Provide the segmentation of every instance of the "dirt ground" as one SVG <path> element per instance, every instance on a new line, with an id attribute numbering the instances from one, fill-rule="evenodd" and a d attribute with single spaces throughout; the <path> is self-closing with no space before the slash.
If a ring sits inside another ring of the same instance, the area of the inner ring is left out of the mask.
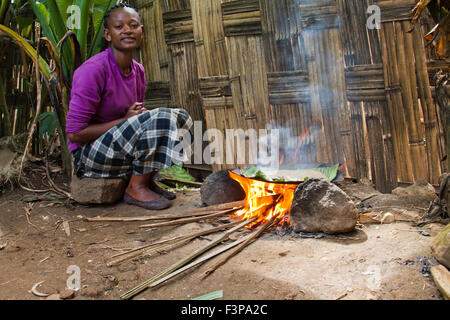
<path id="1" fill-rule="evenodd" d="M 214 260 L 179 275 L 161 286 L 146 290 L 133 299 L 189 299 L 218 290 L 223 290 L 223 299 L 309 300 L 314 299 L 411 299 L 438 300 L 442 299 L 429 273 L 430 266 L 436 263 L 432 256 L 430 246 L 433 238 L 444 226 L 436 223 L 418 227 L 407 221 L 397 221 L 391 224 L 374 224 L 358 225 L 357 230 L 349 234 L 331 235 L 317 234 L 313 235 L 273 232 L 264 235 L 203 280 L 198 277 Z M 160 240 L 212 227 L 210 223 L 191 223 L 186 225 L 146 229 L 138 228 L 143 222 L 86 222 L 83 218 L 102 216 L 138 216 L 162 213 L 154 212 L 120 203 L 108 206 L 52 206 L 42 201 L 33 202 L 28 219 L 23 198 L 31 193 L 17 189 L 0 195 L 0 273 L 0 299 L 47 299 L 35 296 L 30 291 L 34 284 L 44 281 L 37 289 L 43 293 L 54 294 L 64 291 L 69 275 L 67 271 L 69 266 L 78 266 L 81 271 L 81 290 L 77 291 L 73 299 L 119 299 L 120 295 L 153 276 L 218 236 L 217 234 L 207 236 L 171 251 L 154 256 L 138 258 L 114 267 L 105 266 L 108 259 L 125 248 L 134 248 Z M 200 194 L 197 188 L 178 192 L 172 207 L 163 212 L 180 214 L 200 206 Z M 398 220 L 417 219 L 418 213 L 404 210 L 394 214 Z M 62 221 L 69 221 L 70 237 L 63 229 Z"/>

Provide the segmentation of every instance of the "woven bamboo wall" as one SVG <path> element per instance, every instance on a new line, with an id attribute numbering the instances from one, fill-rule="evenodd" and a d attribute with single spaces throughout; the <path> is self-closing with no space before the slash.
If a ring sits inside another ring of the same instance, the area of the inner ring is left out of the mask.
<path id="1" fill-rule="evenodd" d="M 388 192 L 397 186 L 398 182 L 412 182 L 421 178 L 436 183 L 442 170 L 440 160 L 443 155 L 436 106 L 433 100 L 429 71 L 448 67 L 448 63 L 431 61 L 425 52 L 420 27 L 409 33 L 411 27 L 409 11 L 415 6 L 415 0 L 237 0 L 136 0 L 135 4 L 143 19 L 146 35 L 141 54 L 148 80 L 147 103 L 149 107 L 168 106 L 186 108 L 194 120 L 203 120 L 204 128 L 233 129 L 263 129 L 267 127 L 283 129 L 281 156 L 285 164 L 320 163 L 334 164 L 340 163 L 347 177 L 370 178 L 381 191 Z M 380 6 L 382 14 L 382 26 L 380 30 L 367 30 L 367 6 L 374 3 Z M 213 165 L 214 170 L 246 164 L 239 163 L 232 165 Z"/>

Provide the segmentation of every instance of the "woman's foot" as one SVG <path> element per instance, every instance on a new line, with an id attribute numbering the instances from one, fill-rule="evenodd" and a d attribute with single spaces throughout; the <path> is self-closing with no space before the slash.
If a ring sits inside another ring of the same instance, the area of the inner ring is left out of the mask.
<path id="1" fill-rule="evenodd" d="M 172 192 L 170 192 L 160 187 L 153 181 L 152 181 L 149 186 L 150 189 L 158 194 L 162 195 L 164 197 L 169 200 L 173 200 L 176 198 L 176 194 Z"/>
<path id="2" fill-rule="evenodd" d="M 152 181 L 153 175 L 149 174 L 150 175 L 145 175 L 137 176 L 133 175 L 125 191 L 124 197 L 124 201 L 129 204 L 136 205 L 147 209 L 154 210 L 159 210 L 167 208 L 171 205 L 171 202 L 164 197 L 156 193 L 148 188 L 149 182 Z"/>
<path id="3" fill-rule="evenodd" d="M 156 199 L 148 201 L 141 201 L 136 199 L 131 196 L 126 192 L 125 191 L 124 198 L 124 202 L 131 205 L 135 205 L 149 210 L 160 210 L 165 209 L 171 206 L 171 202 L 165 198 L 161 196 L 160 196 Z"/>

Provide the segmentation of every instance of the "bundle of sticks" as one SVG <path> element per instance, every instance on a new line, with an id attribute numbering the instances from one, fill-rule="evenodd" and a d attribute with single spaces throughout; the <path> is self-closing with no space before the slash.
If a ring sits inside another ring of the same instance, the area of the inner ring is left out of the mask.
<path id="1" fill-rule="evenodd" d="M 256 217 L 252 219 L 244 221 L 234 221 L 200 231 L 156 242 L 143 246 L 131 249 L 111 256 L 107 264 L 109 266 L 115 266 L 120 264 L 127 260 L 136 258 L 144 255 L 148 256 L 163 253 L 186 244 L 195 239 L 210 234 L 225 230 L 218 238 L 195 251 L 150 279 L 121 295 L 121 299 L 129 299 L 148 288 L 157 286 L 185 271 L 203 263 L 227 251 L 229 251 L 219 259 L 202 274 L 200 278 L 205 278 L 223 264 L 259 237 L 265 231 L 278 224 L 282 218 L 278 218 L 274 217 L 258 227 L 253 226 L 252 232 L 243 237 L 237 239 L 225 244 L 224 243 L 230 240 L 230 236 L 237 231 L 242 230 L 256 221 Z M 165 221 L 141 225 L 140 228 L 152 228 L 177 225 L 207 220 L 213 218 L 232 214 L 236 211 L 244 208 L 246 201 L 239 201 L 201 208 L 178 215 L 141 216 L 135 217 L 110 217 L 88 218 L 85 221 L 92 222 L 117 222 L 140 221 L 165 220 Z M 213 252 L 207 254 L 205 253 L 217 246 L 221 246 Z"/>

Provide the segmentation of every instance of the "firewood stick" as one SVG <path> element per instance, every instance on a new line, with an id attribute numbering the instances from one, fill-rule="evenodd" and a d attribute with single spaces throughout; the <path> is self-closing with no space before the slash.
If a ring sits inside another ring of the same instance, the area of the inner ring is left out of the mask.
<path id="1" fill-rule="evenodd" d="M 231 243 L 222 247 L 208 255 L 205 256 L 181 268 L 178 269 L 162 278 L 150 283 L 148 287 L 153 287 L 157 286 L 162 283 L 187 270 L 204 262 L 230 249 L 236 246 L 242 244 L 246 239 L 247 241 L 248 237 L 245 237 L 245 238 L 234 241 Z"/>
<path id="2" fill-rule="evenodd" d="M 116 254 L 110 257 L 110 259 L 116 258 L 124 255 L 128 255 L 134 252 L 139 251 L 153 247 L 161 248 L 160 247 L 168 244 L 172 244 L 184 241 L 188 241 L 204 235 L 210 234 L 221 230 L 226 229 L 241 223 L 241 221 L 236 221 L 230 223 L 198 232 L 193 233 L 183 236 L 179 236 L 169 239 L 161 241 L 130 250 L 129 251 Z M 144 252 L 139 252 L 127 257 L 110 261 L 107 264 L 107 266 L 113 266 L 118 264 L 122 262 L 140 255 Z M 165 248 L 160 250 L 166 249 Z"/>
<path id="3" fill-rule="evenodd" d="M 225 215 L 230 213 L 241 208 L 237 207 L 239 208 L 235 208 L 217 212 L 212 214 L 207 215 L 203 215 L 199 217 L 195 217 L 179 219 L 165 222 L 151 224 L 143 225 L 139 226 L 139 228 L 150 228 L 166 226 L 171 226 L 181 224 L 189 223 L 203 220 L 211 218 Z"/>
<path id="4" fill-rule="evenodd" d="M 176 179 L 164 178 L 163 177 L 162 182 L 177 183 L 189 185 L 191 186 L 200 188 L 202 185 L 202 183 L 198 182 L 188 181 L 180 180 Z"/>
<path id="5" fill-rule="evenodd" d="M 178 246 L 185 244 L 190 241 L 190 239 L 186 240 L 182 240 L 158 246 L 154 248 L 147 248 L 149 249 L 143 252 L 141 251 L 136 251 L 131 253 L 127 256 L 118 258 L 111 261 L 107 262 L 107 266 L 110 267 L 118 265 L 130 259 L 138 257 L 145 254 L 150 255 L 156 252 L 167 251 L 172 249 Z"/>
<path id="6" fill-rule="evenodd" d="M 234 249 L 228 253 L 224 256 L 212 266 L 205 271 L 202 275 L 201 278 L 205 278 L 206 277 L 212 273 L 219 267 L 225 263 L 229 259 L 238 253 L 255 240 L 266 230 L 274 224 L 274 222 L 277 218 L 277 216 L 274 216 L 268 221 L 258 230 L 250 235 L 247 239 Z"/>
<path id="7" fill-rule="evenodd" d="M 128 299 L 132 297 L 141 292 L 147 288 L 153 283 L 169 275 L 175 271 L 181 268 L 205 252 L 216 246 L 229 238 L 229 235 L 238 230 L 255 221 L 256 218 L 249 220 L 241 223 L 235 227 L 227 231 L 220 237 L 214 241 L 201 248 L 197 250 L 187 257 L 177 262 L 164 271 L 134 288 L 119 297 L 122 299 Z"/>
<path id="8" fill-rule="evenodd" d="M 123 217 L 104 217 L 86 218 L 85 221 L 88 222 L 129 222 L 144 221 L 161 220 L 165 220 L 178 219 L 190 217 L 197 217 L 206 215 L 218 212 L 216 209 L 215 211 L 211 211 L 199 213 L 187 214 L 179 215 L 181 214 L 172 215 L 150 216 Z"/>
<path id="9" fill-rule="evenodd" d="M 122 217 L 105 217 L 85 218 L 85 221 L 90 222 L 120 222 L 143 221 L 159 220 L 172 219 L 177 219 L 181 218 L 201 216 L 210 214 L 228 209 L 243 207 L 247 201 L 243 200 L 234 202 L 215 205 L 197 209 L 183 213 L 182 215 L 179 214 L 152 216 Z"/>
<path id="10" fill-rule="evenodd" d="M 199 213 L 212 211 L 216 211 L 234 208 L 235 207 L 240 207 L 245 206 L 246 202 L 246 200 L 240 200 L 238 201 L 225 203 L 214 205 L 209 206 L 192 210 L 187 213 Z"/>

